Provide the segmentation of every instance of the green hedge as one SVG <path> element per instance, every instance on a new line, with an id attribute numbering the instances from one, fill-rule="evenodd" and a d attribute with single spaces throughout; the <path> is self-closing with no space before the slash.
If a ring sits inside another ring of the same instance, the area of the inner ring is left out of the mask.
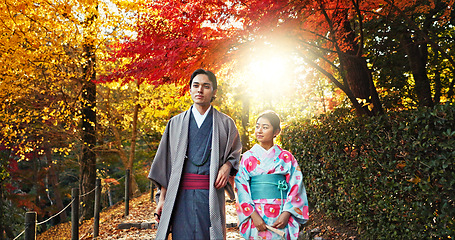
<path id="1" fill-rule="evenodd" d="M 310 120 L 301 120 L 290 123 L 283 131 L 281 140 L 284 148 L 289 149 L 299 161 L 305 176 L 305 182 L 310 203 L 317 210 L 323 211 L 330 216 L 356 223 L 364 239 L 445 239 L 455 237 L 455 171 L 455 105 L 446 105 L 428 109 L 390 113 L 383 116 L 372 118 L 362 118 L 354 117 L 347 113 L 334 113 Z"/>

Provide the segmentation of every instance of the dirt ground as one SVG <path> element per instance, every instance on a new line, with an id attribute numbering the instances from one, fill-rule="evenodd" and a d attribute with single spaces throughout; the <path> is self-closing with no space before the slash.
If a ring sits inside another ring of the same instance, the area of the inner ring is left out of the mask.
<path id="1" fill-rule="evenodd" d="M 130 202 L 129 215 L 125 217 L 124 203 L 120 203 L 103 210 L 100 214 L 100 222 L 99 235 L 97 239 L 122 239 L 126 240 L 147 239 L 155 239 L 156 229 L 140 229 L 136 228 L 124 229 L 117 229 L 117 226 L 122 223 L 133 223 L 154 222 L 153 215 L 156 204 L 151 202 L 149 193 L 145 193 L 139 197 L 133 198 Z M 310 220 L 304 226 L 302 230 L 306 237 L 310 231 L 318 229 L 319 234 L 314 235 L 313 237 L 322 237 L 322 239 L 359 239 L 355 228 L 332 219 L 325 218 L 323 214 L 319 213 L 310 212 Z M 52 227 L 38 236 L 37 240 L 58 240 L 71 239 L 71 223 L 67 222 Z M 79 239 L 86 240 L 93 239 L 93 219 L 83 221 L 79 228 Z M 231 201 L 226 201 L 226 219 L 227 224 L 236 223 L 232 225 L 237 225 L 237 216 L 235 208 L 235 203 Z M 238 232 L 238 227 L 232 227 L 227 229 L 227 239 L 232 240 L 243 239 Z"/>

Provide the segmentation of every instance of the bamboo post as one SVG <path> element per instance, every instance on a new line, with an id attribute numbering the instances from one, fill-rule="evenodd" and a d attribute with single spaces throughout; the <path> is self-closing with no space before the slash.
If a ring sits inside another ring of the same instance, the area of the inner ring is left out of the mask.
<path id="1" fill-rule="evenodd" d="M 79 206 L 80 202 L 79 197 L 79 189 L 77 188 L 72 188 L 72 198 L 73 200 L 72 205 L 71 216 L 72 228 L 71 232 L 72 240 L 78 240 L 79 238 Z"/>
<path id="2" fill-rule="evenodd" d="M 26 212 L 25 219 L 25 233 L 24 239 L 27 240 L 35 240 L 36 238 L 36 231 L 37 213 L 35 212 Z"/>
<path id="3" fill-rule="evenodd" d="M 128 168 L 126 171 L 125 192 L 125 217 L 129 215 L 129 201 L 130 183 L 130 171 Z"/>
<path id="4" fill-rule="evenodd" d="M 99 229 L 100 213 L 101 205 L 100 207 L 101 189 L 101 179 L 97 178 L 96 181 L 95 199 L 94 214 L 94 230 L 93 237 L 96 238 L 98 237 L 99 233 Z"/>

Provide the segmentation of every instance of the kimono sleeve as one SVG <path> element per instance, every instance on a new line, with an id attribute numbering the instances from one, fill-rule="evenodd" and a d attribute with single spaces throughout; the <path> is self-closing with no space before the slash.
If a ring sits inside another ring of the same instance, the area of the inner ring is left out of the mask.
<path id="1" fill-rule="evenodd" d="M 251 195 L 250 184 L 249 184 L 251 176 L 245 165 L 245 159 L 248 159 L 250 156 L 249 152 L 243 153 L 242 159 L 239 166 L 239 170 L 235 178 L 235 183 L 237 191 L 238 197 L 238 202 L 237 211 L 240 224 L 246 222 L 253 212 L 255 208 L 254 207 L 255 205 L 252 199 Z"/>
<path id="2" fill-rule="evenodd" d="M 171 162 L 170 139 L 170 131 L 171 119 L 168 123 L 165 129 L 155 156 L 153 161 L 151 167 L 148 177 L 157 187 L 159 190 L 162 186 L 167 189 L 169 181 L 171 170 Z"/>
<path id="3" fill-rule="evenodd" d="M 230 174 L 232 176 L 234 176 L 238 168 L 239 161 L 240 155 L 242 148 L 238 131 L 235 124 L 234 120 L 225 114 L 222 113 L 215 109 L 214 110 L 214 134 L 215 138 L 218 133 L 219 155 L 219 167 L 220 167 L 227 162 L 230 162 L 232 166 Z"/>
<path id="4" fill-rule="evenodd" d="M 230 162 L 232 166 L 230 174 L 231 176 L 235 176 L 237 172 L 239 165 L 239 160 L 242 147 L 238 130 L 235 125 L 234 121 L 231 119 L 229 119 L 228 136 L 228 142 L 227 147 L 230 149 L 227 149 L 226 160 Z"/>
<path id="5" fill-rule="evenodd" d="M 309 219 L 308 212 L 308 202 L 305 188 L 303 184 L 303 176 L 299 166 L 297 162 L 293 156 L 289 152 L 285 152 L 291 157 L 291 166 L 289 174 L 290 174 L 289 179 L 289 185 L 290 189 L 288 192 L 286 201 L 283 208 L 283 211 L 287 211 L 291 213 L 296 220 L 301 224 L 304 224 Z"/>

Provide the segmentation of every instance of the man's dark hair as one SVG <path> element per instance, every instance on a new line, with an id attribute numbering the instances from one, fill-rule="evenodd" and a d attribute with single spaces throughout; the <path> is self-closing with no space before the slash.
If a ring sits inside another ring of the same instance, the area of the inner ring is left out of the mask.
<path id="1" fill-rule="evenodd" d="M 264 118 L 270 121 L 271 124 L 273 128 L 273 131 L 280 130 L 281 130 L 280 123 L 280 119 L 278 115 L 278 114 L 273 111 L 269 110 L 266 111 L 260 114 L 256 120 L 256 123 L 259 119 L 260 118 Z"/>
<path id="2" fill-rule="evenodd" d="M 212 82 L 213 90 L 216 90 L 217 88 L 217 80 L 215 74 L 210 71 L 202 69 L 197 69 L 192 73 L 190 81 L 190 87 L 191 87 L 193 80 L 196 76 L 200 74 L 204 74 L 208 76 L 208 79 Z"/>

